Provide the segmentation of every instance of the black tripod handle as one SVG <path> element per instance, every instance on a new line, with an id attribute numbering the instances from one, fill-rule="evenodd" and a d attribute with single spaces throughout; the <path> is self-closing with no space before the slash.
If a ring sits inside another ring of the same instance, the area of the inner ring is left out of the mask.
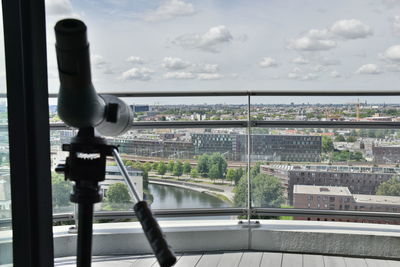
<path id="1" fill-rule="evenodd" d="M 144 232 L 157 259 L 161 267 L 170 267 L 176 263 L 176 258 L 172 250 L 169 246 L 161 229 L 159 225 L 155 219 L 149 207 L 145 201 L 138 201 L 134 206 L 134 210 L 137 217 L 142 226 Z"/>

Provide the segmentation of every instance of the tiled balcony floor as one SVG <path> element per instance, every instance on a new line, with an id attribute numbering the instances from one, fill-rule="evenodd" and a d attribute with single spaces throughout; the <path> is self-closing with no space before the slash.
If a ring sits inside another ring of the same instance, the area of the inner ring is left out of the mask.
<path id="1" fill-rule="evenodd" d="M 232 252 L 210 253 L 187 253 L 177 256 L 178 261 L 174 267 L 190 267 L 194 266 L 199 267 L 266 267 L 312 267 L 316 266 L 329 267 L 400 267 L 400 261 L 342 257 L 302 254 L 282 253 L 260 252 L 251 252 Z M 93 257 L 93 267 L 144 267 L 159 266 L 155 258 L 151 255 L 140 255 L 136 256 L 109 256 Z M 75 267 L 75 259 L 71 257 L 66 258 L 57 258 L 55 266 L 70 267 Z"/>

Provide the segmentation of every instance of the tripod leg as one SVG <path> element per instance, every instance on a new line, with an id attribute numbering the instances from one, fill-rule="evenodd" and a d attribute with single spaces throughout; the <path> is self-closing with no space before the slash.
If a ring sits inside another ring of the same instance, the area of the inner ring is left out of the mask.
<path id="1" fill-rule="evenodd" d="M 90 267 L 91 265 L 92 246 L 93 218 L 93 203 L 78 203 L 78 229 L 77 252 L 77 267 Z"/>

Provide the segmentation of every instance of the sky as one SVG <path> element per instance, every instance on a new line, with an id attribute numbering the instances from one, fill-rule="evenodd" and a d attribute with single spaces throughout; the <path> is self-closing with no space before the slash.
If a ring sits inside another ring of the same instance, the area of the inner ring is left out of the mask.
<path id="1" fill-rule="evenodd" d="M 55 56 L 53 27 L 59 19 L 67 17 L 79 18 L 87 24 L 91 54 L 93 82 L 97 90 L 102 92 L 129 91 L 255 90 L 399 90 L 400 81 L 400 0 L 339 0 L 335 1 L 295 0 L 267 0 L 263 1 L 225 0 L 156 0 L 152 1 L 144 0 L 46 0 L 49 88 L 50 92 L 57 92 L 59 84 Z M 284 101 L 305 101 L 298 98 L 288 98 Z M 177 100 L 168 99 L 157 102 L 172 103 Z M 355 97 L 347 97 L 346 102 L 356 101 Z M 138 102 L 156 102 L 156 100 L 143 99 Z M 333 101 L 328 98 L 314 100 Z M 267 103 L 273 101 L 263 97 Z M 230 101 L 220 98 L 219 102 Z M 389 102 L 394 99 L 380 99 Z M 239 100 L 245 104 L 246 99 Z"/>

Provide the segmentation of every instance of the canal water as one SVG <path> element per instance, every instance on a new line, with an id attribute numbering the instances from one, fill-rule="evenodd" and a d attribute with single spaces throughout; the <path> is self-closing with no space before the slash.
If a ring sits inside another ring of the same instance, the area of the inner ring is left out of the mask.
<path id="1" fill-rule="evenodd" d="M 203 193 L 187 189 L 170 186 L 154 184 L 149 184 L 149 190 L 153 197 L 153 202 L 150 207 L 153 209 L 169 209 L 192 208 L 219 208 L 230 207 L 229 204 L 221 200 L 216 197 Z M 229 216 L 208 216 L 206 217 L 194 217 L 188 218 L 183 216 L 182 219 L 225 219 L 232 218 Z"/>

